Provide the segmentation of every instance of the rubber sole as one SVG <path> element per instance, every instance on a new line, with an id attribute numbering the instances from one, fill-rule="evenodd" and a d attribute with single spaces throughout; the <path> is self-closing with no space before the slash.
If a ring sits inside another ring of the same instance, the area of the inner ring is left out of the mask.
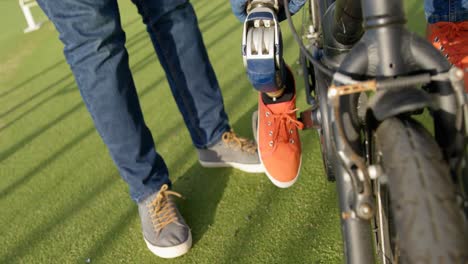
<path id="1" fill-rule="evenodd" d="M 199 162 L 203 167 L 212 168 L 216 168 L 231 167 L 249 173 L 264 173 L 265 171 L 263 164 L 245 164 L 233 162 L 208 162 L 199 160 Z"/>
<path id="2" fill-rule="evenodd" d="M 190 231 L 189 235 L 186 241 L 181 244 L 171 247 L 159 247 L 152 244 L 145 239 L 144 239 L 148 248 L 151 252 L 159 257 L 168 259 L 173 258 L 175 258 L 183 255 L 187 253 L 190 249 L 192 245 L 192 236 Z"/>

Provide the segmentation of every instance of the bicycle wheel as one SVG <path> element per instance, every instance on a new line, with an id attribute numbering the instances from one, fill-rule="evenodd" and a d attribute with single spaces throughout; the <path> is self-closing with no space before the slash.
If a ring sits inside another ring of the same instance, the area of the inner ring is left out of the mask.
<path id="1" fill-rule="evenodd" d="M 449 172 L 449 169 L 436 142 L 423 126 L 410 118 L 390 118 L 382 123 L 375 132 L 376 149 L 384 171 L 390 198 L 387 217 L 391 215 L 393 224 L 387 224 L 388 231 L 386 235 L 395 236 L 387 240 L 391 249 L 387 257 L 387 263 L 445 263 L 468 263 L 468 231 L 467 222 L 456 199 L 456 189 Z"/>

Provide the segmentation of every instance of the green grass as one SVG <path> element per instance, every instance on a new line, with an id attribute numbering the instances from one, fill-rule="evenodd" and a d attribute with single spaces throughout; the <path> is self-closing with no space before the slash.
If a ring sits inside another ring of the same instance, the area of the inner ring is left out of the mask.
<path id="1" fill-rule="evenodd" d="M 81 100 L 71 72 L 62 55 L 63 47 L 52 24 L 48 22 L 38 31 L 27 34 L 21 32 L 26 26 L 16 1 L 0 1 L 0 22 L 3 26 L 0 43 L 0 263 L 85 263 L 88 259 L 93 263 L 342 263 L 342 249 L 335 186 L 325 180 L 317 137 L 315 131 L 302 131 L 303 163 L 301 178 L 291 189 L 276 189 L 264 175 L 243 173 L 232 169 L 204 169 L 199 165 L 187 131 L 179 114 L 162 71 L 136 10 L 129 1 L 120 1 L 131 65 L 147 124 L 152 131 L 157 148 L 168 164 L 175 189 L 186 197 L 180 203 L 180 209 L 192 229 L 194 244 L 189 254 L 174 260 L 160 260 L 148 251 L 141 236 L 138 214 L 135 206 L 129 198 L 126 184 L 121 180 Z M 193 4 L 197 12 L 207 48 L 220 83 L 231 124 L 239 134 L 251 136 L 250 120 L 252 111 L 256 109 L 256 94 L 250 86 L 245 74 L 239 49 L 242 27 L 231 13 L 228 1 L 193 0 Z M 423 32 L 422 11 L 419 1 L 406 1 L 411 28 Z M 285 22 L 283 25 L 286 61 L 296 67 L 298 51 Z M 306 107 L 302 84 L 298 81 L 298 106 L 302 109 Z"/>

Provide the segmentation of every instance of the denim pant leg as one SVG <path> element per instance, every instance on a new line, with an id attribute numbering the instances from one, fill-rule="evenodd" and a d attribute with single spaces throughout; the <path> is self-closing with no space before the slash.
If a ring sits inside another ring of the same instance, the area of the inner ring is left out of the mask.
<path id="1" fill-rule="evenodd" d="M 459 22 L 468 20 L 468 0 L 424 0 L 424 7 L 426 18 L 428 23 L 447 22 Z"/>
<path id="2" fill-rule="evenodd" d="M 128 183 L 132 199 L 139 201 L 155 191 L 164 183 L 170 184 L 167 167 L 163 160 L 156 152 L 151 134 L 144 122 L 132 76 L 129 67 L 128 56 L 125 46 L 125 34 L 121 27 L 120 17 L 116 0 L 37 0 L 60 34 L 60 38 L 65 45 L 64 52 L 67 60 L 71 67 L 84 102 L 93 119 L 95 126 L 107 147 L 123 179 Z"/>
<path id="3" fill-rule="evenodd" d="M 159 60 L 165 71 L 173 95 L 191 136 L 193 144 L 198 148 L 202 148 L 212 145 L 221 139 L 222 134 L 230 129 L 228 119 L 224 109 L 224 103 L 216 76 L 211 64 L 198 26 L 198 22 L 192 6 L 187 0 L 133 0 L 142 16 L 158 56 Z"/>

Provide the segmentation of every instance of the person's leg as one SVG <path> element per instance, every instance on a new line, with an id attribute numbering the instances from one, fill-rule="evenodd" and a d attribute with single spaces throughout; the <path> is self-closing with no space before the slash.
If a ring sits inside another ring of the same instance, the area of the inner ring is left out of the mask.
<path id="1" fill-rule="evenodd" d="M 174 193 L 167 190 L 170 183 L 167 168 L 162 158 L 156 153 L 151 134 L 144 122 L 136 91 L 128 63 L 128 56 L 125 46 L 125 34 L 121 28 L 117 0 L 38 0 L 39 4 L 56 27 L 65 46 L 65 55 L 71 67 L 84 101 L 94 121 L 96 127 L 107 147 L 123 178 L 129 184 L 131 196 L 138 204 L 144 238 L 150 250 L 157 255 L 166 258 L 179 256 L 186 253 L 191 246 L 191 233 L 169 196 Z"/>
<path id="2" fill-rule="evenodd" d="M 444 54 L 451 63 L 465 71 L 465 90 L 468 94 L 468 0 L 425 0 L 424 5 L 425 13 L 428 24 L 427 27 L 427 39 L 438 49 Z"/>
<path id="3" fill-rule="evenodd" d="M 297 120 L 296 95 L 296 88 L 293 74 L 289 67 L 285 64 L 284 66 L 286 71 L 283 88 L 281 90 L 282 94 L 277 97 L 273 97 L 265 92 L 259 92 L 258 107 L 258 145 L 260 158 L 265 168 L 265 173 L 273 184 L 281 188 L 287 188 L 292 186 L 297 180 L 300 173 L 302 154 L 301 143 L 298 130 L 303 128 L 303 124 Z"/>
<path id="4" fill-rule="evenodd" d="M 221 139 L 223 133 L 230 130 L 228 118 L 225 112 L 223 100 L 216 76 L 210 62 L 199 30 L 196 16 L 190 3 L 185 0 L 168 1 L 152 0 L 131 0 L 137 5 L 139 12 L 142 16 L 147 28 L 160 62 L 164 69 L 172 92 L 192 138 L 193 144 L 198 148 L 203 148 L 212 145 Z"/>
<path id="5" fill-rule="evenodd" d="M 301 144 L 298 130 L 302 128 L 303 124 L 297 120 L 296 95 L 296 90 L 293 72 L 282 58 L 282 37 L 276 20 L 275 11 L 261 7 L 249 11 L 244 22 L 245 43 L 243 41 L 243 54 L 248 78 L 253 87 L 258 93 L 258 125 L 257 136 L 259 157 L 265 168 L 265 173 L 273 184 L 281 188 L 291 187 L 298 179 L 300 172 L 302 156 Z M 259 16 L 264 21 L 256 26 Z M 270 20 L 269 27 L 261 25 Z"/>
<path id="6" fill-rule="evenodd" d="M 468 0 L 424 0 L 424 9 L 426 17 L 428 23 L 433 24 L 439 22 L 460 22 L 468 20 Z"/>
<path id="7" fill-rule="evenodd" d="M 131 196 L 135 201 L 139 201 L 158 190 L 164 184 L 169 184 L 168 173 L 165 163 L 155 150 L 151 134 L 144 122 L 133 80 L 129 67 L 128 56 L 125 46 L 125 34 L 121 28 L 119 12 L 116 0 L 72 0 L 38 0 L 40 5 L 60 33 L 60 38 L 65 45 L 64 50 L 67 61 L 71 67 L 84 102 L 92 117 L 96 128 L 106 145 L 123 179 L 128 183 Z"/>
<path id="8" fill-rule="evenodd" d="M 254 143 L 248 140 L 236 136 L 230 129 L 228 118 L 225 112 L 223 100 L 220 88 L 206 50 L 198 24 L 197 18 L 191 4 L 185 0 L 170 1 L 152 0 L 131 0 L 136 4 L 145 24 L 160 62 L 165 71 L 171 90 L 199 155 L 199 162 L 206 167 L 224 167 L 231 166 L 247 172 L 263 172 L 263 168 L 260 164 Z"/>

